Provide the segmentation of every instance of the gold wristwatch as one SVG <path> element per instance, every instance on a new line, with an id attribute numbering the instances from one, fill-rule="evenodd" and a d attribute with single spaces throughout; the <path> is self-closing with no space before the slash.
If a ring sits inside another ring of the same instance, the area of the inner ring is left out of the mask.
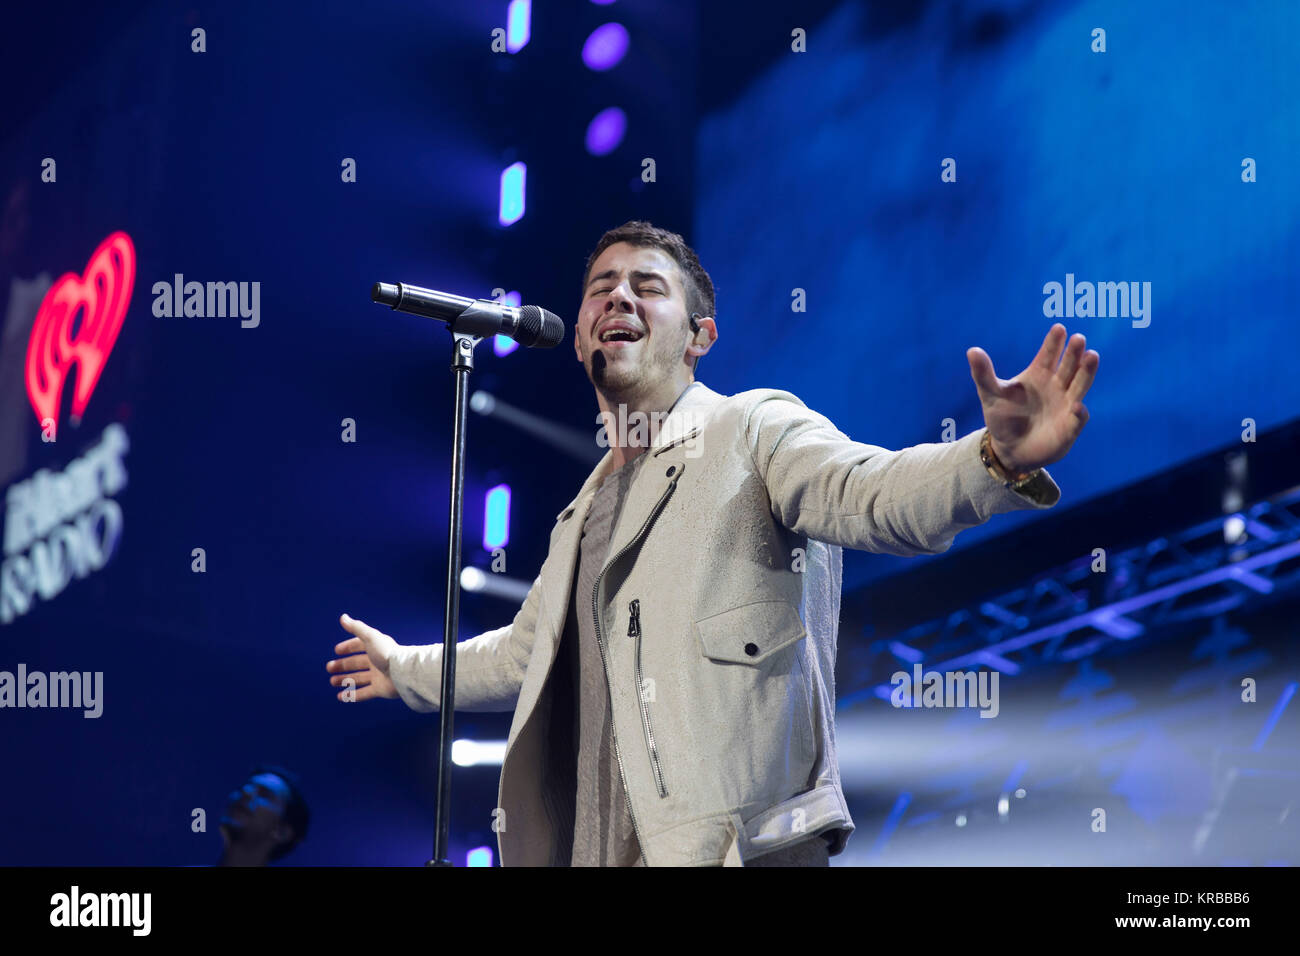
<path id="1" fill-rule="evenodd" d="M 1013 475 L 1009 474 L 1002 466 L 991 449 L 991 434 L 986 428 L 980 444 L 980 454 L 981 460 L 989 474 L 1010 490 L 1019 491 L 1035 479 L 1042 472 L 1041 468 Z"/>

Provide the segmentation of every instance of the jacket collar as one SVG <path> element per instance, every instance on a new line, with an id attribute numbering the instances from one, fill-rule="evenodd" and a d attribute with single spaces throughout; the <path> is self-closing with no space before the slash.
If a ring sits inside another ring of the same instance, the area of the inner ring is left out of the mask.
<path id="1" fill-rule="evenodd" d="M 712 408 L 726 397 L 708 388 L 698 380 L 688 385 L 671 408 L 649 450 L 643 454 L 657 455 L 696 434 L 703 426 Z M 557 520 L 567 519 L 584 499 L 593 494 L 600 483 L 614 471 L 614 450 L 612 446 L 596 465 L 573 500 L 555 516 Z"/>
<path id="2" fill-rule="evenodd" d="M 652 445 L 651 453 L 656 453 L 698 431 L 708 412 L 723 396 L 709 389 L 700 382 L 696 381 L 689 384 L 671 408 Z"/>

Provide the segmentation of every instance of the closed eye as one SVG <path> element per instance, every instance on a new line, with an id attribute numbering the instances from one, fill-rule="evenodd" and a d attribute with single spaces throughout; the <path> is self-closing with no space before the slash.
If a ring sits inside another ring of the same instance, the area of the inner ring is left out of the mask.
<path id="1" fill-rule="evenodd" d="M 658 288 L 639 289 L 641 294 L 649 293 L 653 293 L 661 295 L 667 294 L 662 290 Z M 592 289 L 590 294 L 594 295 L 603 294 L 612 291 L 607 287 Z"/>

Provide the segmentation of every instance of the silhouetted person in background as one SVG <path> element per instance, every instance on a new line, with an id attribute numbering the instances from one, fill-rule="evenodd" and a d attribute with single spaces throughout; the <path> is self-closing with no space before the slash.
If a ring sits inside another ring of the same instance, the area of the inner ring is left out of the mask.
<path id="1" fill-rule="evenodd" d="M 309 812 L 296 775 L 282 768 L 273 766 L 260 766 L 255 768 L 241 788 L 231 793 L 220 823 L 224 847 L 217 866 L 263 866 L 284 857 L 302 841 L 308 830 Z"/>

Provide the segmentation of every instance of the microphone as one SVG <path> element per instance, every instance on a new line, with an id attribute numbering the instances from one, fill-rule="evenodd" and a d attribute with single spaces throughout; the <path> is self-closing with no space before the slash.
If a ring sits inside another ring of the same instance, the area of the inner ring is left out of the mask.
<path id="1" fill-rule="evenodd" d="M 564 322 L 553 313 L 532 305 L 517 307 L 500 304 L 491 300 L 475 299 L 399 283 L 376 282 L 372 288 L 372 301 L 402 312 L 447 322 L 451 331 L 481 337 L 499 334 L 506 335 L 526 347 L 552 348 L 563 339 L 565 332 Z"/>

